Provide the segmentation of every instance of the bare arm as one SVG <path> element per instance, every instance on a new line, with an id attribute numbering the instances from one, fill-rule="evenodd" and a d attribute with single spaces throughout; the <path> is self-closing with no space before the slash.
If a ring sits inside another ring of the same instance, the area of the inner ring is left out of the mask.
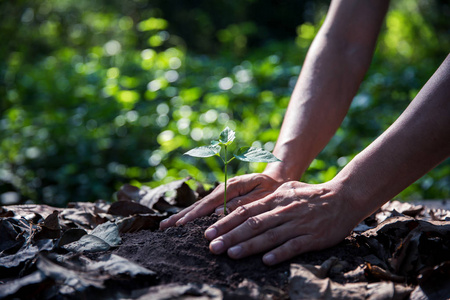
<path id="1" fill-rule="evenodd" d="M 450 155 L 450 54 L 403 113 L 388 130 L 375 140 L 372 144 L 359 154 L 338 174 L 334 180 L 342 185 L 352 193 L 358 210 L 365 211 L 365 215 L 369 215 L 385 202 L 391 199 Z"/>
<path id="2" fill-rule="evenodd" d="M 381 26 L 388 7 L 389 1 L 345 1 L 332 1 L 326 20 L 314 40 L 309 50 L 296 86 L 292 95 L 274 152 L 277 157 L 281 159 L 284 163 L 269 164 L 264 173 L 282 181 L 293 180 L 299 180 L 311 162 L 329 141 L 343 120 L 365 74 L 370 64 L 378 35 Z"/>
<path id="3" fill-rule="evenodd" d="M 242 205 L 261 199 L 274 191 L 283 183 L 290 180 L 299 180 L 302 175 L 316 155 L 320 152 L 335 132 L 341 123 L 370 63 L 380 28 L 388 6 L 389 0 L 337 0 L 332 2 L 326 19 L 309 50 L 296 86 L 293 93 L 274 152 L 284 162 L 269 164 L 263 174 L 251 174 L 233 178 L 228 181 L 227 206 L 231 212 Z M 209 196 L 165 220 L 159 225 L 162 229 L 175 225 L 182 225 L 200 216 L 208 215 L 221 205 L 223 197 L 223 184 Z"/>
<path id="4" fill-rule="evenodd" d="M 356 224 L 440 162 L 450 156 L 450 54 L 440 67 L 396 122 L 367 148 L 357 156 L 331 181 L 317 185 L 310 185 L 294 181 L 287 182 L 265 198 L 240 207 L 209 228 L 205 233 L 206 237 L 211 240 L 210 249 L 217 254 L 227 251 L 229 256 L 236 259 L 269 250 L 263 257 L 263 261 L 270 265 L 278 263 L 305 252 L 322 249 L 336 244 L 346 237 Z"/>

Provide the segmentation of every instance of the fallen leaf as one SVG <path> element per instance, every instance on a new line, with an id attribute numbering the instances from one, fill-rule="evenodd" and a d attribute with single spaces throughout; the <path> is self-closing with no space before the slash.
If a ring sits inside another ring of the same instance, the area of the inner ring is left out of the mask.
<path id="1" fill-rule="evenodd" d="M 39 255 L 39 258 L 37 264 L 38 269 L 48 277 L 52 278 L 60 287 L 59 292 L 65 295 L 73 294 L 75 292 L 82 292 L 89 288 L 89 287 L 102 288 L 104 287 L 103 283 L 108 277 L 108 276 L 95 272 L 84 272 L 80 270 L 76 270 L 67 268 L 56 263 L 52 261 L 48 258 L 43 255 Z"/>
<path id="2" fill-rule="evenodd" d="M 125 216 L 125 217 L 138 214 L 147 214 L 156 213 L 155 211 L 146 206 L 145 206 L 133 201 L 120 201 L 113 203 L 110 207 L 107 213 L 112 215 Z"/>
<path id="3" fill-rule="evenodd" d="M 366 277 L 373 281 L 378 280 L 390 281 L 397 282 L 401 283 L 406 281 L 406 279 L 404 276 L 400 276 L 392 273 L 391 272 L 380 267 L 369 263 L 366 263 L 365 273 Z"/>
<path id="4" fill-rule="evenodd" d="M 8 254 L 15 253 L 22 246 L 26 239 L 21 235 L 19 235 L 20 232 L 16 230 L 13 224 L 16 223 L 16 220 L 12 218 L 7 218 L 5 219 L 0 219 L 0 253 L 4 253 Z"/>
<path id="5" fill-rule="evenodd" d="M 95 252 L 106 251 L 110 249 L 110 245 L 102 239 L 98 237 L 93 235 L 88 234 L 83 236 L 78 240 L 64 245 L 63 244 L 62 248 L 72 252 L 78 252 L 76 253 L 87 252 L 91 253 Z"/>
<path id="6" fill-rule="evenodd" d="M 73 228 L 75 229 L 70 229 L 65 231 L 62 236 L 58 242 L 58 246 L 61 247 L 67 244 L 77 241 L 83 236 L 87 234 L 87 233 L 85 230 L 81 229 Z"/>
<path id="7" fill-rule="evenodd" d="M 79 209 L 73 208 L 65 209 L 60 213 L 61 217 L 68 227 L 81 227 L 85 229 L 90 229 L 94 228 L 100 224 L 104 223 L 109 221 L 108 215 L 104 214 L 103 215 L 95 213 L 92 211 L 84 211 Z M 111 218 L 113 217 L 109 215 Z"/>
<path id="8" fill-rule="evenodd" d="M 40 230 L 35 234 L 34 238 L 37 240 L 42 239 L 55 239 L 60 238 L 61 234 L 61 227 L 59 223 L 58 216 L 59 213 L 56 209 L 52 214 L 48 215 L 43 222 L 43 224 L 39 224 Z"/>
<path id="9" fill-rule="evenodd" d="M 133 186 L 129 184 L 124 184 L 119 190 L 117 193 L 117 197 L 118 201 L 138 201 L 140 198 L 140 189 L 137 187 Z"/>
<path id="10" fill-rule="evenodd" d="M 70 243 L 64 244 L 62 248 L 72 252 L 91 252 L 107 251 L 112 247 L 116 247 L 121 243 L 121 239 L 119 234 L 119 230 L 118 225 L 109 221 L 98 226 L 89 234 L 83 235 L 80 239 Z"/>
<path id="11" fill-rule="evenodd" d="M 106 213 L 109 208 L 110 204 L 103 200 L 98 200 L 94 202 L 72 202 L 68 203 L 67 208 L 74 208 L 88 212 L 88 211 L 94 214 Z"/>
<path id="12" fill-rule="evenodd" d="M 421 273 L 418 278 L 419 284 L 414 290 L 411 294 L 410 300 L 438 299 L 450 299 L 450 261 L 446 261 L 432 268 L 425 268 Z"/>
<path id="13" fill-rule="evenodd" d="M 122 218 L 116 221 L 119 228 L 119 233 L 124 233 L 135 232 L 141 230 L 155 230 L 159 228 L 159 223 L 168 216 L 166 215 L 144 214 L 140 214 L 138 215 Z"/>
<path id="14" fill-rule="evenodd" d="M 49 216 L 51 214 L 56 210 L 58 211 L 62 209 L 46 205 L 28 204 L 27 204 L 25 205 L 13 205 L 5 207 L 3 208 L 7 210 L 7 211 L 11 211 L 13 212 L 15 216 L 19 216 L 23 217 L 27 216 L 31 214 L 38 214 L 45 218 Z"/>
<path id="15" fill-rule="evenodd" d="M 31 274 L 8 282 L 4 283 L 0 285 L 0 299 L 12 297 L 14 299 L 32 299 L 36 295 L 36 291 L 39 287 L 39 284 L 42 284 L 47 278 L 43 272 L 39 271 L 36 271 Z"/>
<path id="16" fill-rule="evenodd" d="M 3 268 L 11 268 L 16 267 L 23 263 L 36 257 L 39 252 L 39 248 L 38 247 L 33 245 L 28 244 L 26 245 L 25 245 L 14 254 L 9 255 L 0 257 L 0 266 Z"/>
<path id="17" fill-rule="evenodd" d="M 121 242 L 121 239 L 119 234 L 119 230 L 118 225 L 109 221 L 107 222 L 102 224 L 96 227 L 90 234 L 91 235 L 95 236 L 101 239 L 107 243 L 112 247 L 118 246 Z"/>
<path id="18" fill-rule="evenodd" d="M 370 283 L 348 283 L 344 285 L 334 282 L 328 278 L 319 278 L 308 268 L 298 264 L 291 264 L 291 275 L 289 281 L 289 295 L 291 300 L 302 299 L 350 299 L 354 300 L 361 299 L 371 299 L 375 300 L 390 299 L 403 299 L 411 293 L 412 288 L 404 285 L 396 284 L 392 282 Z"/>
<path id="19" fill-rule="evenodd" d="M 97 272 L 100 270 L 112 276 L 125 275 L 135 277 L 139 275 L 152 276 L 156 276 L 156 273 L 133 262 L 117 255 L 113 254 L 107 254 L 97 259 L 97 261 L 93 261 L 85 266 L 93 271 Z"/>
<path id="20" fill-rule="evenodd" d="M 410 203 L 406 202 L 394 201 L 389 201 L 381 207 L 382 212 L 383 211 L 394 211 L 394 210 L 401 214 L 409 216 L 414 217 L 418 216 L 424 209 L 424 205 L 414 205 Z"/>
<path id="21" fill-rule="evenodd" d="M 181 206 L 185 207 L 188 206 L 196 201 L 197 197 L 195 193 L 185 182 L 190 179 L 189 177 L 183 179 L 171 182 L 167 184 L 161 185 L 157 187 L 152 189 L 148 187 L 144 186 L 141 189 L 140 194 L 139 203 L 148 207 L 157 209 L 161 211 L 165 208 L 161 202 L 163 201 L 167 203 L 172 206 Z M 165 198 L 166 192 L 172 192 L 174 195 Z M 160 208 L 156 207 L 158 202 L 160 202 Z"/>
<path id="22" fill-rule="evenodd" d="M 158 300 L 179 299 L 183 299 L 216 300 L 220 300 L 225 299 L 223 294 L 221 290 L 215 287 L 210 286 L 205 284 L 198 284 L 190 283 L 185 285 L 181 284 L 173 284 L 161 285 L 153 287 L 137 290 L 132 293 L 130 298 L 143 300 L 147 299 Z"/>

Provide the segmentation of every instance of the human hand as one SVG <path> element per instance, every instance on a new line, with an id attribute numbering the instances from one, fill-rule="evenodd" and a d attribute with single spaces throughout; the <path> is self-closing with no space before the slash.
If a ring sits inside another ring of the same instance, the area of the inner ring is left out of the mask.
<path id="1" fill-rule="evenodd" d="M 274 265 L 305 252 L 322 249 L 335 245 L 344 239 L 358 223 L 362 218 L 360 210 L 356 208 L 342 187 L 331 182 L 318 185 L 312 185 L 291 181 L 282 185 L 275 191 L 262 199 L 242 205 L 207 229 L 205 233 L 206 238 L 211 241 L 210 250 L 216 254 L 227 253 L 231 258 L 238 259 L 262 252 L 268 251 L 263 258 L 263 262 L 268 265 Z"/>
<path id="2" fill-rule="evenodd" d="M 281 184 L 283 183 L 272 178 L 269 174 L 249 174 L 235 177 L 228 180 L 227 195 L 227 211 L 233 211 L 240 206 L 263 198 L 277 189 Z M 192 220 L 201 216 L 208 215 L 214 212 L 219 213 L 223 212 L 224 192 L 224 184 L 220 184 L 213 192 L 201 200 L 195 203 L 167 219 L 163 220 L 160 224 L 160 228 L 163 229 L 173 226 L 183 225 Z"/>

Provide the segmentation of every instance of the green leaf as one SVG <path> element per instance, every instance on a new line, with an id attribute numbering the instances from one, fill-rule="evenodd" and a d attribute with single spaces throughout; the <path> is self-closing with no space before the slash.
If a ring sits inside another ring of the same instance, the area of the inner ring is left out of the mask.
<path id="1" fill-rule="evenodd" d="M 226 127 L 220 134 L 219 138 L 219 142 L 226 146 L 227 146 L 231 144 L 235 138 L 235 132 L 228 127 Z"/>
<path id="2" fill-rule="evenodd" d="M 277 158 L 271 153 L 267 151 L 260 148 L 250 147 L 243 147 L 238 150 L 238 153 L 234 156 L 238 159 L 242 161 L 249 162 L 275 162 L 282 161 Z"/>
<path id="3" fill-rule="evenodd" d="M 184 155 L 188 155 L 194 157 L 210 157 L 216 155 L 220 152 L 221 148 L 219 145 L 210 145 L 208 146 L 203 146 L 192 149 L 185 153 L 184 154 Z"/>

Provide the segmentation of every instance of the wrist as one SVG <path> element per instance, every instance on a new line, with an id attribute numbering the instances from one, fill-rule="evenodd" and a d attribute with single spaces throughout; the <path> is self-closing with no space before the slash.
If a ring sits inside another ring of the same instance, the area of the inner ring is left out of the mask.
<path id="1" fill-rule="evenodd" d="M 389 200 L 388 198 L 384 199 L 385 195 L 376 192 L 376 187 L 365 180 L 364 175 L 353 171 L 347 167 L 345 168 L 332 179 L 333 184 L 336 185 L 339 191 L 344 197 L 350 211 L 352 211 L 359 215 L 360 221 L 369 216 L 379 208 L 384 203 Z"/>
<path id="2" fill-rule="evenodd" d="M 378 207 L 372 207 L 373 202 L 368 195 L 364 193 L 361 186 L 354 186 L 351 175 L 351 173 L 349 177 L 345 174 L 340 173 L 332 179 L 332 180 L 328 182 L 332 185 L 334 189 L 341 197 L 338 197 L 344 201 L 345 201 L 346 210 L 354 216 L 356 221 L 355 226 L 365 218 L 372 214 Z"/>
<path id="3" fill-rule="evenodd" d="M 287 169 L 283 166 L 283 162 L 278 162 L 276 163 L 269 163 L 266 167 L 264 171 L 262 173 L 281 183 L 287 182 L 290 181 L 298 181 L 301 176 L 296 176 L 295 173 Z"/>

